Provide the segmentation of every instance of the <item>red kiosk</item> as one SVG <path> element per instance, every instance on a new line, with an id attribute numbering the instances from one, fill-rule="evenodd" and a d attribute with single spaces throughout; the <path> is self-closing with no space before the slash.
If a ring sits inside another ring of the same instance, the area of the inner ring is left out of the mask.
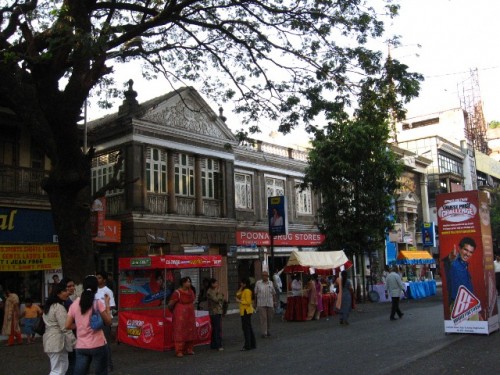
<path id="1" fill-rule="evenodd" d="M 204 268 L 221 267 L 223 258 L 219 255 L 190 256 L 186 255 L 164 255 L 156 256 L 125 258 L 119 258 L 119 270 L 120 274 L 119 287 L 119 312 L 117 341 L 123 343 L 143 348 L 161 351 L 170 350 L 174 348 L 172 333 L 172 315 L 166 306 L 171 293 L 175 290 L 174 284 L 182 270 L 197 268 Z M 196 311 L 197 338 L 195 345 L 209 344 L 211 337 L 211 328 L 210 319 L 207 311 Z"/>

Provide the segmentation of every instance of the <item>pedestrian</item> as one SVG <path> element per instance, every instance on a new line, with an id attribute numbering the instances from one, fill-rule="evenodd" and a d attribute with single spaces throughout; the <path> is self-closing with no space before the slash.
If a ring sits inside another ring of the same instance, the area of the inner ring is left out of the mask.
<path id="1" fill-rule="evenodd" d="M 500 295 L 500 255 L 496 255 L 495 257 L 494 264 L 494 268 L 496 281 L 497 295 Z"/>
<path id="2" fill-rule="evenodd" d="M 193 347 L 196 336 L 195 313 L 194 305 L 195 299 L 195 294 L 191 286 L 191 279 L 188 277 L 183 277 L 180 281 L 180 286 L 172 295 L 167 306 L 173 315 L 173 336 L 175 348 L 175 353 L 176 357 L 182 357 L 185 355 L 194 355 Z"/>
<path id="3" fill-rule="evenodd" d="M 276 295 L 277 304 L 276 311 L 277 314 L 281 314 L 283 310 L 281 306 L 281 297 L 280 299 L 282 292 L 282 284 L 281 275 L 284 270 L 284 268 L 280 270 L 277 267 L 273 275 L 273 284 L 275 289 Z"/>
<path id="4" fill-rule="evenodd" d="M 308 307 L 306 320 L 310 321 L 311 320 L 318 320 L 320 315 L 319 308 L 319 300 L 321 297 L 321 295 L 318 295 L 317 284 L 318 276 L 316 274 L 311 275 L 306 288 L 308 300 Z M 322 309 L 322 303 L 321 305 L 321 311 Z"/>
<path id="5" fill-rule="evenodd" d="M 96 272 L 96 276 L 98 283 L 98 289 L 95 295 L 95 300 L 101 300 L 104 304 L 104 299 L 105 295 L 109 295 L 109 303 L 112 315 L 112 310 L 116 309 L 116 305 L 113 292 L 107 285 L 108 273 L 104 271 Z M 111 346 L 112 338 L 112 324 L 103 326 L 103 330 L 106 340 L 107 344 L 108 356 L 108 368 L 111 373 L 114 369 L 114 366 L 112 358 Z"/>
<path id="6" fill-rule="evenodd" d="M 406 286 L 402 281 L 401 277 L 398 272 L 398 266 L 393 266 L 391 270 L 386 279 L 386 284 L 385 286 L 386 290 L 392 299 L 390 319 L 392 321 L 396 320 L 394 315 L 397 314 L 401 320 L 404 314 L 400 310 L 399 303 L 401 292 L 406 293 Z"/>
<path id="7" fill-rule="evenodd" d="M 302 296 L 303 292 L 302 290 L 303 286 L 299 274 L 294 274 L 293 277 L 293 281 L 292 279 L 291 286 L 292 296 Z"/>
<path id="8" fill-rule="evenodd" d="M 64 284 L 58 283 L 53 286 L 52 293 L 47 300 L 43 312 L 43 317 L 45 324 L 45 332 L 43 335 L 43 344 L 44 352 L 49 356 L 51 367 L 51 371 L 49 375 L 64 375 L 69 367 L 68 352 L 73 351 L 76 339 L 72 331 L 66 328 L 67 312 L 64 306 L 64 301 L 68 300 L 69 294 Z"/>
<path id="9" fill-rule="evenodd" d="M 2 329 L 2 335 L 8 336 L 8 341 L 6 345 L 11 346 L 15 344 L 16 339 L 19 345 L 23 343 L 19 321 L 20 315 L 20 302 L 19 298 L 17 294 L 13 292 L 13 286 L 7 285 L 5 289 L 5 294 L 6 298 L 4 304 L 4 317 Z"/>
<path id="10" fill-rule="evenodd" d="M 76 287 L 74 281 L 68 277 L 64 277 L 60 280 L 60 284 L 65 286 L 68 293 L 68 297 L 63 304 L 67 311 L 69 311 L 69 308 L 73 302 L 75 297 L 75 291 Z M 73 375 L 75 366 L 76 354 L 75 350 L 68 352 L 68 368 L 65 375 Z M 72 329 L 73 333 L 76 338 L 76 329 Z"/>
<path id="11" fill-rule="evenodd" d="M 219 289 L 219 282 L 213 278 L 208 281 L 208 289 L 206 293 L 207 299 L 207 304 L 212 326 L 212 333 L 210 347 L 219 351 L 223 351 L 224 349 L 222 345 L 222 319 L 224 299 L 224 295 Z"/>
<path id="12" fill-rule="evenodd" d="M 25 308 L 22 314 L 21 313 L 21 318 L 24 318 L 24 332 L 26 336 L 27 340 L 27 344 L 35 343 L 35 335 L 34 328 L 36 323 L 41 317 L 43 313 L 42 309 L 36 304 L 33 304 L 33 300 L 30 298 L 25 298 Z"/>
<path id="13" fill-rule="evenodd" d="M 272 318 L 274 314 L 274 308 L 276 304 L 276 294 L 273 283 L 269 279 L 269 275 L 268 271 L 262 271 L 262 279 L 257 281 L 255 285 L 254 291 L 257 309 L 260 320 L 261 334 L 264 339 L 271 336 L 270 330 Z"/>
<path id="14" fill-rule="evenodd" d="M 95 300 L 95 295 L 98 289 L 98 282 L 96 276 L 90 275 L 83 280 L 83 291 L 80 297 L 75 300 L 71 305 L 68 312 L 68 317 L 66 321 L 66 329 L 76 329 L 77 333 L 77 339 L 75 347 L 76 354 L 75 361 L 74 375 L 87 375 L 92 362 L 95 375 L 107 375 L 108 371 L 106 338 L 102 329 L 96 330 L 92 329 L 90 325 L 90 320 L 93 310 L 99 313 L 105 325 L 111 325 L 112 318 L 110 308 L 110 297 L 105 294 L 104 303 L 100 300 Z"/>
<path id="15" fill-rule="evenodd" d="M 242 328 L 244 335 L 244 345 L 241 351 L 247 351 L 252 349 L 256 349 L 256 341 L 252 326 L 251 319 L 252 315 L 254 312 L 252 297 L 252 292 L 250 288 L 250 283 L 248 279 L 243 279 L 240 283 L 240 287 L 236 294 L 236 299 L 239 304 L 240 315 L 241 317 Z"/>
<path id="16" fill-rule="evenodd" d="M 349 315 L 352 309 L 353 303 L 352 304 L 353 292 L 353 288 L 352 283 L 350 279 L 348 279 L 347 271 L 343 270 L 345 271 L 341 271 L 339 278 L 337 278 L 336 282 L 338 286 L 339 293 L 337 297 L 340 299 L 340 305 L 339 309 L 340 317 L 340 325 L 349 325 Z"/>

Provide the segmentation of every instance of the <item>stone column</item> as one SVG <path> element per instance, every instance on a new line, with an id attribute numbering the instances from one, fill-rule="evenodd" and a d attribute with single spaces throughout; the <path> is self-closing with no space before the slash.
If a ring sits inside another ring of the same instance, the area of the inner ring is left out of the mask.
<path id="1" fill-rule="evenodd" d="M 175 161 L 174 156 L 175 154 L 170 148 L 167 152 L 167 177 L 168 185 L 167 183 L 168 195 L 168 213 L 173 214 L 177 213 L 177 202 L 175 192 Z"/>
<path id="2" fill-rule="evenodd" d="M 201 172 L 201 156 L 199 155 L 195 155 L 195 215 L 200 216 L 204 214 L 203 209 L 202 183 Z"/>
<path id="3" fill-rule="evenodd" d="M 428 181 L 427 174 L 425 173 L 420 176 L 420 179 L 421 200 L 422 210 L 422 216 L 423 222 L 429 222 L 430 220 L 429 206 L 428 191 Z"/>
<path id="4" fill-rule="evenodd" d="M 128 184 L 125 187 L 125 204 L 127 209 L 139 211 L 145 211 L 147 208 L 147 188 L 145 183 L 146 179 L 145 170 L 146 163 L 145 158 L 145 149 L 143 145 L 135 143 L 125 146 L 125 176 L 126 180 L 132 180 L 137 177 L 140 178 L 132 184 Z"/>

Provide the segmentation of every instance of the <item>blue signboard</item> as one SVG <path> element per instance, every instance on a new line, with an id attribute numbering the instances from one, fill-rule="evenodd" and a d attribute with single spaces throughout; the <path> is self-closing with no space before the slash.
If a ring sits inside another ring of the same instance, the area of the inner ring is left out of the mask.
<path id="1" fill-rule="evenodd" d="M 268 197 L 268 207 L 269 229 L 269 233 L 272 235 L 281 235 L 288 234 L 288 228 L 287 205 L 287 200 L 285 196 L 277 196 L 273 197 Z"/>
<path id="2" fill-rule="evenodd" d="M 397 254 L 397 244 L 389 240 L 389 235 L 386 235 L 386 264 L 388 265 L 393 264 L 396 262 Z"/>
<path id="3" fill-rule="evenodd" d="M 20 208 L 0 207 L 0 243 L 52 243 L 55 232 L 53 222 L 51 211 L 24 209 Z"/>
<path id="4" fill-rule="evenodd" d="M 424 222 L 422 226 L 422 238 L 423 246 L 426 247 L 435 247 L 436 245 L 435 226 L 433 222 Z"/>

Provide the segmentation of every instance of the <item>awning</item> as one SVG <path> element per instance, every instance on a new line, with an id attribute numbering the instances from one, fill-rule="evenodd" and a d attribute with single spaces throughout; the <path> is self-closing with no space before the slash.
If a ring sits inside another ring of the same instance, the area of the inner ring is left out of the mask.
<path id="1" fill-rule="evenodd" d="M 314 269 L 316 273 L 325 274 L 332 274 L 334 270 L 339 271 L 350 268 L 352 264 L 343 251 L 328 251 L 306 252 L 302 252 L 294 251 L 292 252 L 285 268 L 285 272 L 290 273 L 302 272 L 309 273 L 310 269 Z"/>
<path id="2" fill-rule="evenodd" d="M 396 264 L 407 265 L 412 265 L 431 264 L 436 263 L 432 256 L 428 251 L 400 251 L 397 257 Z"/>

